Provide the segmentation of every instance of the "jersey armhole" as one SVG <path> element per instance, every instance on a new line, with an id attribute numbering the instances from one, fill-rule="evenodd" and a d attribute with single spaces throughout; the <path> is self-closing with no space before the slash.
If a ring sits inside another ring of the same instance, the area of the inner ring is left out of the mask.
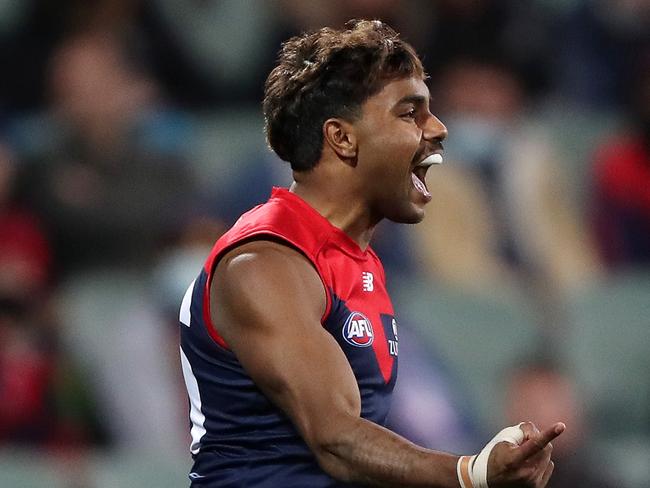
<path id="1" fill-rule="evenodd" d="M 225 349 L 230 351 L 230 348 L 221 336 L 214 325 L 211 318 L 210 301 L 210 289 L 215 270 L 222 257 L 231 251 L 247 243 L 254 241 L 264 240 L 282 244 L 295 250 L 304 256 L 310 263 L 315 270 L 323 286 L 326 300 L 326 306 L 320 321 L 323 327 L 330 313 L 332 301 L 330 290 L 314 260 L 307 254 L 305 250 L 285 237 L 268 230 L 264 230 L 248 236 L 222 249 L 214 258 L 212 263 L 208 263 L 207 274 L 202 305 L 204 322 L 210 337 L 220 346 Z"/>

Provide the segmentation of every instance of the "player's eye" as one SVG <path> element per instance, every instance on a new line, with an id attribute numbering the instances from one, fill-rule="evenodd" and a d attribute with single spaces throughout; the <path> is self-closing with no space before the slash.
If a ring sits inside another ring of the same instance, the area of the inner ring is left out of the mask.
<path id="1" fill-rule="evenodd" d="M 401 115 L 401 117 L 409 118 L 413 118 L 413 120 L 416 116 L 416 111 L 414 108 Z"/>

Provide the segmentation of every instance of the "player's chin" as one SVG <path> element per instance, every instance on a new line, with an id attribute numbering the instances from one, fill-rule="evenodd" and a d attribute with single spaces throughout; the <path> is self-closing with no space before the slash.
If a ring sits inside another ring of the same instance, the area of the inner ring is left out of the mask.
<path id="1" fill-rule="evenodd" d="M 417 191 L 411 190 L 409 197 L 409 209 L 408 216 L 405 223 L 410 223 L 412 224 L 421 222 L 425 216 L 425 206 L 432 200 L 431 195 L 425 195 Z"/>
<path id="2" fill-rule="evenodd" d="M 399 209 L 392 212 L 386 217 L 390 220 L 397 223 L 410 224 L 416 224 L 422 221 L 425 216 L 425 211 L 424 207 L 426 203 L 410 201 Z"/>
<path id="3" fill-rule="evenodd" d="M 417 206 L 411 214 L 405 219 L 403 223 L 412 224 L 416 224 L 422 222 L 425 216 L 424 206 Z"/>
<path id="4" fill-rule="evenodd" d="M 382 213 L 385 218 L 396 223 L 411 224 L 415 224 L 421 222 L 425 216 L 425 207 L 432 198 L 419 192 L 414 188 L 410 187 L 406 191 L 395 196 L 392 201 L 384 199 Z"/>

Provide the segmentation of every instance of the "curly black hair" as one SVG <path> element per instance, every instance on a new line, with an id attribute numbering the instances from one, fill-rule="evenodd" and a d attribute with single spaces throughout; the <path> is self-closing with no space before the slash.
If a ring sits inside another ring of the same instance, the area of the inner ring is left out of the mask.
<path id="1" fill-rule="evenodd" d="M 392 28 L 378 20 L 354 20 L 347 23 L 344 30 L 324 28 L 292 38 L 284 43 L 279 54 L 279 61 L 266 80 L 263 106 L 267 142 L 280 158 L 288 162 L 294 171 L 309 171 L 319 162 L 323 144 L 322 125 L 328 118 L 337 117 L 352 121 L 359 117 L 362 105 L 368 98 L 377 93 L 390 81 L 413 76 L 426 77 L 421 62 L 411 45 L 401 39 Z"/>

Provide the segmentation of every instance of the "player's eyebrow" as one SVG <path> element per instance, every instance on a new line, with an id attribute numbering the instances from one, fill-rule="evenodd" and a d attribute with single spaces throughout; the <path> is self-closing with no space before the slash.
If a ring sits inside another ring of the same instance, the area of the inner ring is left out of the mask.
<path id="1" fill-rule="evenodd" d="M 415 95 L 408 95 L 399 100 L 395 105 L 396 106 L 410 103 L 414 105 L 428 105 L 429 101 L 428 97 L 422 95 L 418 95 L 414 94 Z"/>

